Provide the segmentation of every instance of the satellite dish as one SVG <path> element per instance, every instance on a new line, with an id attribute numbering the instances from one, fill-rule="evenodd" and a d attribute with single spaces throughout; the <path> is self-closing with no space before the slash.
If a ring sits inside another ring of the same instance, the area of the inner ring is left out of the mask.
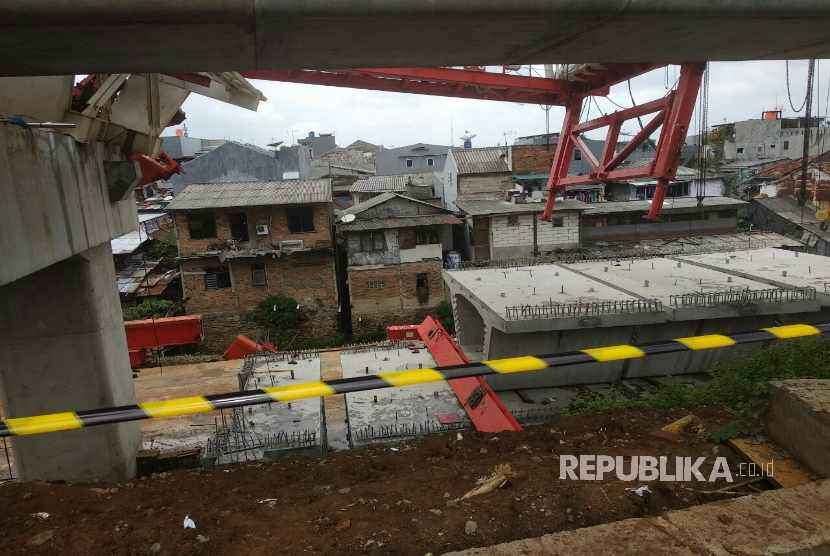
<path id="1" fill-rule="evenodd" d="M 357 217 L 353 214 L 346 214 L 341 217 L 341 222 L 344 223 L 350 223 L 355 221 Z"/>

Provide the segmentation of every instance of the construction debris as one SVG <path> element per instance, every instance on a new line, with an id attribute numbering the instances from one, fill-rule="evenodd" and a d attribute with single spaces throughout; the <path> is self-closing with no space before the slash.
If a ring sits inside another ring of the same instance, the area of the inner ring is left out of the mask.
<path id="1" fill-rule="evenodd" d="M 500 464 L 495 467 L 493 473 L 488 477 L 483 477 L 476 482 L 479 486 L 469 491 L 459 499 L 464 500 L 476 496 L 488 493 L 498 488 L 501 488 L 507 484 L 511 478 L 515 476 L 510 464 Z"/>

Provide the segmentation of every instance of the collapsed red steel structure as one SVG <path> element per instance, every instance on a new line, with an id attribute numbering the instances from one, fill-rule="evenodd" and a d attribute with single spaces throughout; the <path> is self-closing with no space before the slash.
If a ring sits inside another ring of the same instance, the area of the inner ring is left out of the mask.
<path id="1" fill-rule="evenodd" d="M 478 69 L 434 68 L 362 68 L 346 70 L 266 70 L 243 72 L 243 76 L 254 79 L 464 98 L 564 106 L 566 113 L 547 182 L 548 198 L 542 219 L 550 220 L 555 207 L 555 198 L 570 185 L 583 185 L 601 181 L 650 177 L 659 181 L 646 219 L 655 220 L 659 218 L 668 185 L 675 175 L 705 68 L 704 62 L 682 64 L 677 87 L 662 98 L 580 123 L 580 116 L 584 100 L 591 96 L 607 96 L 612 86 L 662 66 L 658 64 L 613 64 L 591 65 L 589 69 L 570 79 L 558 79 L 489 72 Z M 654 159 L 648 164 L 636 167 L 622 167 L 624 161 L 659 128 L 661 128 Z M 621 128 L 625 121 L 654 113 L 651 120 L 618 152 L 617 145 Z M 581 134 L 608 127 L 604 150 L 599 160 L 586 146 Z M 568 172 L 575 147 L 592 169 L 585 176 L 570 176 Z"/>

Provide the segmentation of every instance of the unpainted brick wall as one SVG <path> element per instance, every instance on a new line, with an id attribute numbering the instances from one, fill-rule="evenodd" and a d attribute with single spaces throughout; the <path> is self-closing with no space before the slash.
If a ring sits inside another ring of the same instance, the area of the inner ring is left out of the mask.
<path id="1" fill-rule="evenodd" d="M 230 270 L 232 287 L 221 289 L 205 289 L 204 270 L 223 266 L 216 257 L 181 262 L 182 277 L 187 313 L 203 315 L 203 322 L 217 322 L 206 327 L 204 344 L 214 349 L 223 346 L 223 351 L 238 333 L 249 334 L 256 328 L 244 322 L 244 316 L 269 295 L 283 295 L 294 298 L 300 304 L 301 314 L 305 317 L 298 339 L 329 339 L 338 333 L 338 301 L 333 257 L 329 252 L 297 253 L 277 258 L 269 257 L 258 258 L 258 262 L 265 264 L 266 276 L 266 286 L 254 286 L 253 277 L 254 260 L 229 260 L 225 267 Z"/>
<path id="2" fill-rule="evenodd" d="M 556 143 L 548 145 L 514 145 L 512 148 L 512 166 L 514 174 L 547 174 L 550 170 L 555 152 L 556 148 Z"/>
<path id="3" fill-rule="evenodd" d="M 190 239 L 187 212 L 177 211 L 175 217 L 179 251 L 180 256 L 188 256 L 197 253 L 225 247 L 232 240 L 229 219 L 230 214 L 244 212 L 247 218 L 249 242 L 238 242 L 239 247 L 277 248 L 282 240 L 303 240 L 305 248 L 320 248 L 333 245 L 331 234 L 331 204 L 303 205 L 313 207 L 314 231 L 302 233 L 291 233 L 288 227 L 288 206 L 255 207 L 243 209 L 217 209 L 213 211 L 216 219 L 216 238 Z M 256 235 L 256 226 L 260 224 L 268 225 L 269 231 L 268 235 Z"/>
<path id="4" fill-rule="evenodd" d="M 351 300 L 353 331 L 357 335 L 383 329 L 387 326 L 395 324 L 408 324 L 420 322 L 426 314 L 433 314 L 436 306 L 445 300 L 444 286 L 441 274 L 442 268 L 441 260 L 391 265 L 375 268 L 362 269 L 358 267 L 349 268 L 349 287 Z M 418 299 L 416 283 L 419 273 L 427 274 L 429 289 L 429 299 L 423 303 Z M 369 283 L 383 281 L 384 288 L 370 288 Z"/>

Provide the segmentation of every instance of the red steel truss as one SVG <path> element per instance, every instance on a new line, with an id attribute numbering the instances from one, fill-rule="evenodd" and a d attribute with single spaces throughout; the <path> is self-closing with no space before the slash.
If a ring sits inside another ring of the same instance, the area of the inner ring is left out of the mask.
<path id="1" fill-rule="evenodd" d="M 697 97 L 705 65 L 701 63 L 691 63 L 682 65 L 677 89 L 668 93 L 665 97 L 584 122 L 579 122 L 580 113 L 585 96 L 572 96 L 566 105 L 566 113 L 547 183 L 548 197 L 542 219 L 549 220 L 554 212 L 556 194 L 570 185 L 584 185 L 602 181 L 622 180 L 647 177 L 657 178 L 658 184 L 646 219 L 655 220 L 659 218 L 669 181 L 675 177 L 682 149 Z M 643 166 L 621 168 L 622 163 L 662 125 L 654 160 Z M 652 118 L 622 150 L 617 151 L 617 144 L 622 126 L 626 121 L 653 113 Z M 601 159 L 597 159 L 581 137 L 583 133 L 608 127 L 605 144 Z M 592 169 L 587 175 L 569 176 L 568 171 L 575 147 Z"/>
<path id="2" fill-rule="evenodd" d="M 647 177 L 657 178 L 658 184 L 647 219 L 658 220 L 669 181 L 675 177 L 680 155 L 706 64 L 690 63 L 682 65 L 678 87 L 663 98 L 582 123 L 578 121 L 584 100 L 591 96 L 603 96 L 609 94 L 610 87 L 661 66 L 642 63 L 637 64 L 596 64 L 585 66 L 567 79 L 556 79 L 488 72 L 480 69 L 434 68 L 362 68 L 343 70 L 262 70 L 242 73 L 246 78 L 363 89 L 477 99 L 565 106 L 566 114 L 547 184 L 548 198 L 543 218 L 549 220 L 555 208 L 555 196 L 570 185 Z M 647 165 L 636 167 L 621 167 L 626 158 L 662 126 L 655 159 Z M 654 114 L 650 122 L 621 151 L 616 150 L 622 124 L 631 119 Z M 588 148 L 581 135 L 608 126 L 604 151 L 599 161 Z M 586 176 L 569 176 L 568 171 L 574 148 L 578 148 L 592 169 Z"/>

